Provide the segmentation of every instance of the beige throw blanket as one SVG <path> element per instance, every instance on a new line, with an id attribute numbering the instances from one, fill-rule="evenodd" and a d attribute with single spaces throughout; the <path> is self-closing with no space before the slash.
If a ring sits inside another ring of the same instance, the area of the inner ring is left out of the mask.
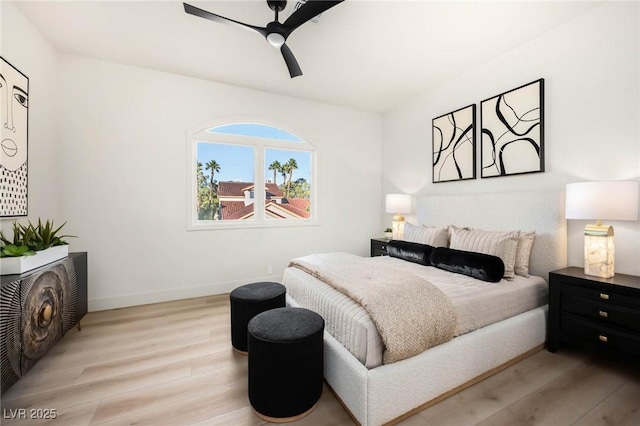
<path id="1" fill-rule="evenodd" d="M 330 285 L 363 306 L 367 311 L 376 325 L 386 348 L 383 363 L 388 364 L 419 354 L 429 348 L 448 341 L 453 337 L 456 323 L 455 311 L 449 299 L 433 284 L 413 274 L 370 262 L 361 257 L 345 253 L 328 253 L 311 255 L 291 260 L 290 265 L 299 268 Z"/>

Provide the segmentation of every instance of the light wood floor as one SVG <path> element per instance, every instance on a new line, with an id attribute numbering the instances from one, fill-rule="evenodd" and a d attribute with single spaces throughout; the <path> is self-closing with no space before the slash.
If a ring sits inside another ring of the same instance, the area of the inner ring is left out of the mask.
<path id="1" fill-rule="evenodd" d="M 2 397 L 2 424 L 56 425 L 260 425 L 267 424 L 252 413 L 247 396 L 247 358 L 232 351 L 230 341 L 228 296 L 224 295 L 92 313 L 82 321 L 82 331 L 72 330 L 19 382 Z M 640 425 L 640 367 L 565 349 L 554 355 L 543 350 L 501 372 L 403 421 L 401 425 Z M 298 425 L 350 425 L 354 423 L 331 392 L 325 387 L 320 403 L 310 415 L 294 423 Z M 16 409 L 35 409 L 55 409 L 58 417 L 53 421 L 11 419 Z"/>

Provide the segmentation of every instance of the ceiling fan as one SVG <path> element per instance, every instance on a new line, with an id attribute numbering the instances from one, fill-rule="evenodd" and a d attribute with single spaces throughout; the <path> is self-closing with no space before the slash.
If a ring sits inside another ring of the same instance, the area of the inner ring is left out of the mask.
<path id="1" fill-rule="evenodd" d="M 318 0 L 309 0 L 300 7 L 293 13 L 282 24 L 278 20 L 278 15 L 286 6 L 287 0 L 267 0 L 268 6 L 275 11 L 275 19 L 264 27 L 260 27 L 247 24 L 212 13 L 183 2 L 186 13 L 204 18 L 216 22 L 239 27 L 261 34 L 274 47 L 280 50 L 287 66 L 291 77 L 292 78 L 302 75 L 301 69 L 293 54 L 285 42 L 292 32 L 303 24 L 325 11 L 345 0 L 330 1 Z"/>

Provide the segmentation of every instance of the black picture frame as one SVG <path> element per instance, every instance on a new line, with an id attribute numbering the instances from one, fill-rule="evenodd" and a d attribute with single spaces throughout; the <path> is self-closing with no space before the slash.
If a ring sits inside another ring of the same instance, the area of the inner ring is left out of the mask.
<path id="1" fill-rule="evenodd" d="M 29 78 L 0 55 L 0 107 L 0 151 L 0 181 L 2 185 L 0 189 L 0 218 L 28 216 L 28 140 Z"/>
<path id="2" fill-rule="evenodd" d="M 435 118 L 432 121 L 432 182 L 436 183 L 476 179 L 476 145 L 475 141 L 476 123 L 476 105 L 472 104 Z"/>
<path id="3" fill-rule="evenodd" d="M 534 81 L 482 101 L 480 109 L 481 123 L 481 178 L 486 178 L 544 172 L 545 168 L 544 133 L 544 78 Z"/>

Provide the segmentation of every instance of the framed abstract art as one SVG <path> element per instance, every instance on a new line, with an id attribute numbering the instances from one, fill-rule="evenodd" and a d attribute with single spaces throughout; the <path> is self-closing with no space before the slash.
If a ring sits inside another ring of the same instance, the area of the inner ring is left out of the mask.
<path id="1" fill-rule="evenodd" d="M 480 102 L 481 104 L 481 177 L 485 178 L 529 173 L 544 172 L 544 79 L 540 79 Z"/>
<path id="2" fill-rule="evenodd" d="M 0 217 L 14 217 L 27 215 L 27 190 L 28 118 L 28 106 L 29 78 L 0 56 L 0 169 L 0 170 Z"/>
<path id="3" fill-rule="evenodd" d="M 432 179 L 433 183 L 464 180 L 476 178 L 475 130 L 476 124 L 476 106 L 473 104 L 433 119 L 432 124 L 432 162 L 433 170 Z"/>

